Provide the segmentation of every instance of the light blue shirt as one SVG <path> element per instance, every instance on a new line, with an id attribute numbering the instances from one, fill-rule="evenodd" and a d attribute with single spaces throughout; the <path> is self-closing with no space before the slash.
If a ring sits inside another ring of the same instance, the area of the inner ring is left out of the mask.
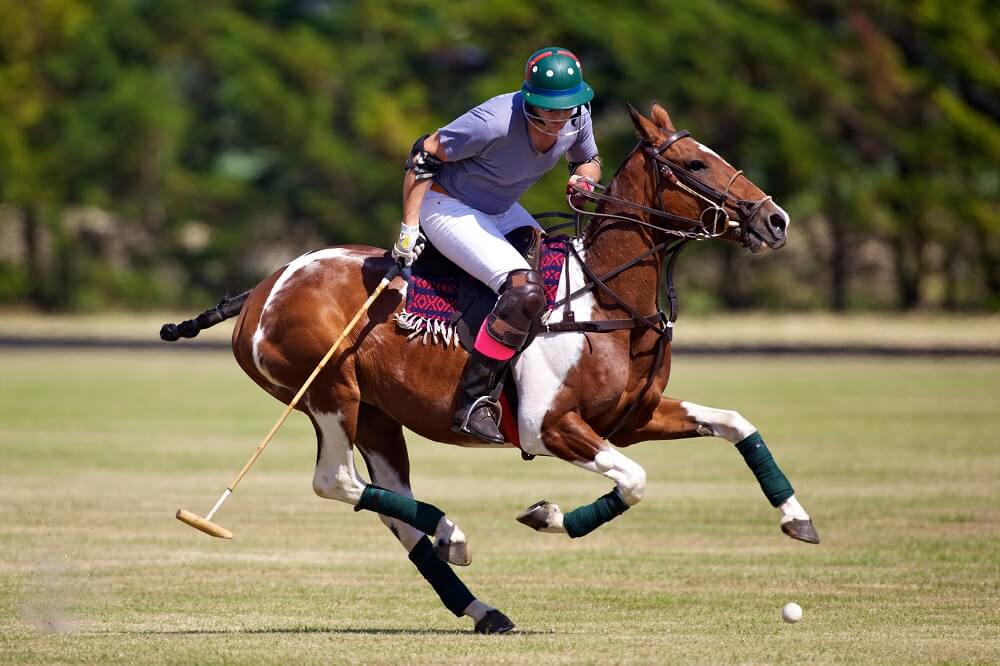
<path id="1" fill-rule="evenodd" d="M 531 142 L 519 92 L 497 96 L 472 109 L 438 131 L 441 147 L 447 159 L 433 178 L 454 197 L 471 207 L 489 214 L 506 212 L 518 199 L 565 155 L 570 162 L 586 162 L 598 154 L 589 113 L 570 122 L 581 131 L 574 134 L 559 136 L 552 148 L 543 153 L 536 151 Z"/>

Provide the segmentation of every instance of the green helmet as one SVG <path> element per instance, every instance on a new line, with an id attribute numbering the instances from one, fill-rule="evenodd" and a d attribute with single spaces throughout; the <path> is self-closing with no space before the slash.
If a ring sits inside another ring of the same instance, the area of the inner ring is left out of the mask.
<path id="1" fill-rule="evenodd" d="M 547 109 L 568 109 L 587 104 L 594 96 L 594 90 L 583 81 L 580 60 L 569 51 L 558 47 L 547 47 L 537 51 L 529 57 L 525 68 L 524 83 L 521 90 L 524 101 L 532 106 Z"/>

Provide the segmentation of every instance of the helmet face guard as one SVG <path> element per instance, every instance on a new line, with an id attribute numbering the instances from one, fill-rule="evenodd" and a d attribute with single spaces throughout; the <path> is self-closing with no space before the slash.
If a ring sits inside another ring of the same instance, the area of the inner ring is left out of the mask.
<path id="1" fill-rule="evenodd" d="M 589 102 L 583 105 L 575 107 L 572 115 L 564 121 L 564 125 L 556 132 L 550 131 L 545 127 L 546 123 L 555 122 L 550 118 L 546 118 L 537 114 L 534 106 L 524 102 L 522 106 L 522 111 L 528 123 L 538 131 L 546 135 L 559 137 L 577 135 L 583 128 L 583 120 L 590 115 L 591 107 Z"/>
<path id="2" fill-rule="evenodd" d="M 557 110 L 573 109 L 589 103 L 595 94 L 593 90 L 582 78 L 582 67 L 578 58 L 568 50 L 557 47 L 545 47 L 530 56 L 525 66 L 524 81 L 521 91 L 525 104 L 544 109 Z"/>

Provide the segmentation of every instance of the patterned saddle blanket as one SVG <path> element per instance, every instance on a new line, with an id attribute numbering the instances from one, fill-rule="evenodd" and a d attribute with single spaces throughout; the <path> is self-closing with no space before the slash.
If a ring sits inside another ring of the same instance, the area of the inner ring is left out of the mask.
<path id="1" fill-rule="evenodd" d="M 409 332 L 408 339 L 421 337 L 424 344 L 431 342 L 457 347 L 460 343 L 468 349 L 481 323 L 492 308 L 497 297 L 489 288 L 466 274 L 429 244 L 413 266 L 413 270 L 408 282 L 405 307 L 395 318 L 398 328 Z M 566 236 L 543 237 L 536 248 L 525 238 L 509 238 L 528 260 L 543 275 L 546 298 L 550 310 L 555 300 L 569 240 Z"/>

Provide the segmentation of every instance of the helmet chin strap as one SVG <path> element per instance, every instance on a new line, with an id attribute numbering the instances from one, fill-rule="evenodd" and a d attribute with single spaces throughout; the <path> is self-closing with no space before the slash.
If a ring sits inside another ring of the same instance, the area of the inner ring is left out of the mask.
<path id="1" fill-rule="evenodd" d="M 551 122 L 551 119 L 547 119 L 529 112 L 527 104 L 522 104 L 522 111 L 528 123 L 535 129 L 541 133 L 546 135 L 559 137 L 576 135 L 582 130 L 582 126 L 578 126 L 565 132 L 567 127 L 571 127 L 573 122 L 582 118 L 586 114 L 590 113 L 589 104 L 577 108 L 578 112 L 566 120 L 564 125 L 558 132 L 553 132 L 545 129 L 544 123 Z"/>

